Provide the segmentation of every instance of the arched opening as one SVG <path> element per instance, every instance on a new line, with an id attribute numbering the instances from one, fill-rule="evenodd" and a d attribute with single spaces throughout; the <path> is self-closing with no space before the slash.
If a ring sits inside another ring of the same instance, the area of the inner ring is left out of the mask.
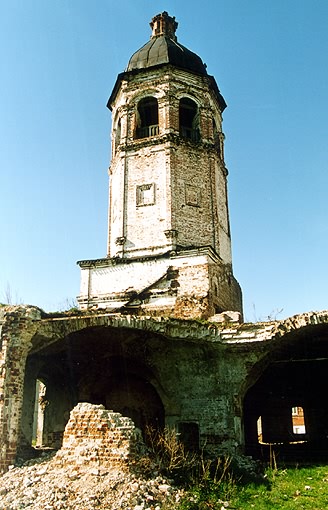
<path id="1" fill-rule="evenodd" d="M 137 106 L 136 119 L 136 126 L 135 137 L 138 139 L 150 137 L 154 136 L 159 134 L 158 111 L 158 102 L 156 98 L 151 96 L 141 99 Z"/>
<path id="2" fill-rule="evenodd" d="M 189 98 L 181 98 L 179 105 L 179 128 L 180 136 L 185 139 L 191 141 L 196 142 L 200 140 L 199 118 L 199 112 L 197 104 Z"/>
<path id="3" fill-rule="evenodd" d="M 113 356 L 108 358 L 98 365 L 96 371 L 90 370 L 88 374 L 82 379 L 80 384 L 79 393 L 83 399 L 93 404 L 103 404 L 106 408 L 120 413 L 124 416 L 130 417 L 134 421 L 135 425 L 143 431 L 149 426 L 158 429 L 164 428 L 164 408 L 160 398 L 156 390 L 149 379 L 151 378 L 151 374 L 145 365 L 130 357 Z M 103 377 L 99 377 L 99 371 L 107 375 Z"/>
<path id="4" fill-rule="evenodd" d="M 328 381 L 326 376 L 328 368 L 328 358 L 326 354 L 327 334 L 306 336 L 300 332 L 298 342 L 291 344 L 279 352 L 247 392 L 244 401 L 244 425 L 246 453 L 256 457 L 268 457 L 273 449 L 281 460 L 299 461 L 304 460 L 328 460 L 328 403 L 323 396 L 328 390 Z"/>
<path id="5" fill-rule="evenodd" d="M 160 342 L 161 338 L 154 337 L 150 334 L 143 333 L 142 349 L 140 352 L 140 332 L 104 327 L 94 328 L 90 327 L 79 331 L 35 352 L 28 357 L 26 366 L 22 415 L 20 452 L 23 459 L 33 455 L 32 448 L 52 448 L 57 449 L 61 447 L 63 435 L 71 410 L 80 402 L 88 402 L 92 404 L 102 404 L 108 409 L 131 418 L 143 432 L 148 425 L 156 429 L 164 427 L 165 417 L 164 406 L 156 388 L 156 378 L 152 370 L 142 358 L 147 340 Z"/>

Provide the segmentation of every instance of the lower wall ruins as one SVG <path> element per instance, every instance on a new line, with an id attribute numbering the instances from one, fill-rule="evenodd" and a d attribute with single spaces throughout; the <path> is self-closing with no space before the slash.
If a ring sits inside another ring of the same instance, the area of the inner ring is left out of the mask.
<path id="1" fill-rule="evenodd" d="M 307 313 L 284 320 L 253 324 L 240 324 L 234 321 L 233 314 L 207 321 L 197 321 L 158 317 L 139 317 L 101 312 L 83 312 L 48 315 L 34 306 L 0 307 L 0 470 L 4 471 L 27 451 L 42 447 L 61 449 L 67 459 L 78 455 L 81 461 L 128 463 L 133 447 L 136 427 L 143 431 L 148 424 L 154 427 L 175 427 L 186 446 L 195 450 L 205 448 L 208 453 L 245 453 L 258 457 L 268 443 L 291 445 L 298 441 L 312 446 L 312 451 L 325 452 L 328 432 L 328 404 L 319 396 L 328 390 L 326 378 L 327 368 L 328 312 Z M 295 409 L 301 409 L 303 422 L 295 427 Z M 57 462 L 65 461 L 60 453 Z"/>

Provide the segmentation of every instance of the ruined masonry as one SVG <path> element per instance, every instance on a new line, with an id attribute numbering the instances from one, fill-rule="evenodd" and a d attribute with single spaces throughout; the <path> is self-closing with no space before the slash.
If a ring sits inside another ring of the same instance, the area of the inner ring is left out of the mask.
<path id="1" fill-rule="evenodd" d="M 129 459 L 134 459 L 138 452 L 138 441 L 140 442 L 137 431 L 131 419 L 114 412 L 106 410 L 102 404 L 97 406 L 86 403 L 80 403 L 71 411 L 69 421 L 66 426 L 64 433 L 62 446 L 55 458 L 55 464 L 59 465 L 76 466 L 84 465 L 95 468 L 110 466 L 120 470 L 128 468 Z"/>
<path id="2" fill-rule="evenodd" d="M 260 458 L 271 448 L 278 448 L 282 458 L 326 458 L 328 454 L 328 405 L 322 396 L 327 390 L 327 350 L 328 312 L 311 312 L 279 321 L 251 324 L 243 324 L 241 290 L 233 274 L 227 193 L 227 170 L 224 160 L 224 135 L 222 129 L 222 115 L 226 105 L 213 76 L 209 75 L 200 57 L 177 42 L 177 21 L 164 12 L 151 19 L 151 39 L 130 58 L 127 68 L 118 77 L 108 102 L 112 115 L 112 155 L 109 173 L 109 231 L 107 257 L 80 261 L 81 288 L 78 300 L 80 309 L 60 314 L 48 314 L 33 306 L 0 306 L 0 470 L 45 448 L 60 449 L 56 458 L 60 464 L 62 456 L 97 463 L 126 463 L 136 454 L 136 429 L 142 433 L 148 425 L 158 428 L 175 427 L 186 446 L 195 451 L 202 449 L 211 454 L 245 454 Z"/>

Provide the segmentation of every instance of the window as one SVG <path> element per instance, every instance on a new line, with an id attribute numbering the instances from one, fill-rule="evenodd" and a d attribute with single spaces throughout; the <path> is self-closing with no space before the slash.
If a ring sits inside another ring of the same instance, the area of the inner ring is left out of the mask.
<path id="1" fill-rule="evenodd" d="M 263 442 L 262 431 L 262 418 L 260 415 L 257 421 L 257 432 L 258 442 L 261 443 Z"/>
<path id="2" fill-rule="evenodd" d="M 218 133 L 217 125 L 214 119 L 212 120 L 213 124 L 213 135 L 214 143 L 216 147 L 219 154 L 220 156 L 221 151 L 220 142 L 219 131 Z"/>
<path id="3" fill-rule="evenodd" d="M 306 430 L 304 416 L 304 411 L 303 407 L 297 406 L 291 408 L 292 419 L 293 433 L 293 434 L 297 435 L 306 433 Z"/>
<path id="4" fill-rule="evenodd" d="M 181 441 L 188 450 L 195 451 L 199 450 L 199 427 L 197 423 L 193 422 L 180 422 L 178 425 L 178 430 Z"/>
<path id="5" fill-rule="evenodd" d="M 45 408 L 47 404 L 46 396 L 46 386 L 41 380 L 37 379 L 36 381 L 35 394 L 34 416 L 33 419 L 32 444 L 32 446 L 40 447 L 43 443 L 44 414 Z"/>
<path id="6" fill-rule="evenodd" d="M 158 103 L 156 98 L 152 97 L 146 97 L 139 102 L 137 107 L 136 118 L 136 139 L 151 137 L 159 134 L 158 115 Z"/>
<path id="7" fill-rule="evenodd" d="M 217 297 L 219 293 L 218 290 L 219 286 L 218 285 L 218 278 L 215 276 L 213 276 L 212 279 L 212 289 L 214 296 L 216 296 Z"/>
<path id="8" fill-rule="evenodd" d="M 119 120 L 116 127 L 115 134 L 114 152 L 115 153 L 119 144 L 120 144 L 121 140 L 121 121 L 119 118 Z"/>
<path id="9" fill-rule="evenodd" d="M 200 141 L 199 118 L 199 114 L 197 104 L 189 98 L 181 98 L 179 106 L 179 126 L 180 136 L 185 139 L 195 142 Z"/>

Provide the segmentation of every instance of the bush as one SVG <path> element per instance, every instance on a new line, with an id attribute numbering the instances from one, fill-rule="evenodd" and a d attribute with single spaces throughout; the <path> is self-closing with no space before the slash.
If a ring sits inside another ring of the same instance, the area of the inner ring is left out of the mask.
<path id="1" fill-rule="evenodd" d="M 165 427 L 162 431 L 151 427 L 147 427 L 145 433 L 145 441 L 147 446 L 148 454 L 151 460 L 162 474 L 172 479 L 177 483 L 187 484 L 198 463 L 197 455 L 191 452 L 187 451 L 184 445 L 179 439 L 179 435 L 175 428 Z"/>
<path id="2" fill-rule="evenodd" d="M 179 435 L 174 428 L 166 428 L 161 431 L 148 427 L 145 434 L 145 440 L 149 454 L 143 460 L 144 467 L 148 467 L 149 474 L 154 473 L 154 465 L 160 473 L 171 479 L 177 484 L 185 489 L 185 494 L 181 501 L 173 508 L 181 510 L 221 509 L 228 505 L 227 500 L 231 498 L 235 492 L 236 485 L 231 467 L 231 457 L 219 457 L 214 459 L 206 458 L 203 452 L 196 453 L 187 451 L 184 445 L 179 439 Z"/>

